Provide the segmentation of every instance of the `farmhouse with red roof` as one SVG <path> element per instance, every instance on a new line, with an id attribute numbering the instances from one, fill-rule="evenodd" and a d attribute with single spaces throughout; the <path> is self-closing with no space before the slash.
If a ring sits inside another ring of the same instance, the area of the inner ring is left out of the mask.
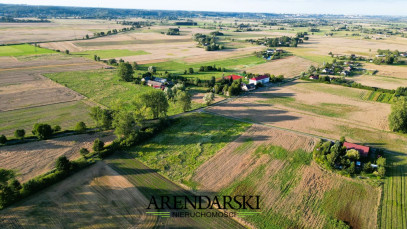
<path id="1" fill-rule="evenodd" d="M 251 84 L 257 85 L 259 83 L 265 84 L 269 82 L 270 78 L 269 76 L 265 75 L 256 77 L 250 79 L 249 82 Z"/>
<path id="2" fill-rule="evenodd" d="M 360 156 L 365 157 L 367 157 L 369 153 L 370 149 L 369 147 L 365 146 L 363 146 L 351 143 L 345 142 L 344 142 L 343 146 L 345 146 L 348 150 L 353 149 L 357 150 L 358 151 L 359 151 Z"/>

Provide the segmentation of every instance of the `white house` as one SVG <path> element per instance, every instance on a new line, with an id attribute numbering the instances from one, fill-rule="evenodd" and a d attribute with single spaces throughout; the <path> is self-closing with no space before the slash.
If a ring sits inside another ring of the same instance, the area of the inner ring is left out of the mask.
<path id="1" fill-rule="evenodd" d="M 253 84 L 256 85 L 259 83 L 265 84 L 269 82 L 270 78 L 269 76 L 263 75 L 264 76 L 260 76 L 252 78 L 249 80 L 249 84 Z"/>

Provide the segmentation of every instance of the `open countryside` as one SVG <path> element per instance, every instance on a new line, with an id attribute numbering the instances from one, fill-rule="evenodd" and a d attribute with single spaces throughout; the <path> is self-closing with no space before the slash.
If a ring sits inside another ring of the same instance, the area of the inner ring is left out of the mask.
<path id="1" fill-rule="evenodd" d="M 285 13 L 253 13 L 171 10 L 151 10 L 65 6 L 0 4 L 0 128 L 0 228 L 302 228 L 407 229 L 406 175 L 407 169 L 407 18 L 403 16 L 356 15 Z M 372 1 L 362 1 L 367 5 L 380 5 Z"/>

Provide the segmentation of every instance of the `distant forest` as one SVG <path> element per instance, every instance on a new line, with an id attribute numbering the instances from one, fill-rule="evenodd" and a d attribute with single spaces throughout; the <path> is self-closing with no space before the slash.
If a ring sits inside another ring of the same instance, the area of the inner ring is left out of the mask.
<path id="1" fill-rule="evenodd" d="M 60 18 L 73 17 L 85 19 L 112 19 L 134 17 L 140 17 L 148 19 L 160 19 L 177 20 L 180 18 L 193 18 L 198 16 L 207 17 L 227 17 L 250 18 L 279 17 L 282 15 L 266 13 L 245 13 L 223 12 L 190 11 L 157 10 L 127 9 L 100 8 L 84 7 L 47 6 L 15 5 L 17 4 L 0 4 L 0 16 L 8 16 L 14 18 L 29 17 L 44 18 L 42 19 L 51 18 Z"/>

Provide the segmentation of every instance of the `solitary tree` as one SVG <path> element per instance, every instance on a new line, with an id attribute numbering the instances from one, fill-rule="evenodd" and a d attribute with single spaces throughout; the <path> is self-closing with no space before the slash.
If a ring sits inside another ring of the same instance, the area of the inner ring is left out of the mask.
<path id="1" fill-rule="evenodd" d="M 66 156 L 62 156 L 58 158 L 56 162 L 56 169 L 59 171 L 68 172 L 70 170 L 71 164 L 69 160 L 68 160 Z"/>
<path id="2" fill-rule="evenodd" d="M 184 112 L 185 112 L 190 109 L 191 109 L 191 97 L 189 93 L 185 91 L 179 91 L 177 92 L 177 96 L 176 98 L 177 102 L 181 107 L 183 111 Z"/>
<path id="3" fill-rule="evenodd" d="M 75 127 L 74 130 L 79 133 L 85 133 L 87 128 L 85 123 L 81 121 L 82 122 L 78 122 Z"/>
<path id="4" fill-rule="evenodd" d="M 148 72 L 152 73 L 156 73 L 156 67 L 152 66 L 149 66 L 148 68 Z"/>
<path id="5" fill-rule="evenodd" d="M 71 52 L 69 50 L 65 50 L 65 53 L 68 54 Z"/>
<path id="6" fill-rule="evenodd" d="M 115 129 L 115 133 L 120 139 L 120 137 L 124 137 L 126 138 L 137 131 L 138 130 L 136 121 L 132 112 L 122 110 L 115 113 L 113 121 L 113 124 L 112 124 Z"/>
<path id="7" fill-rule="evenodd" d="M 381 157 L 377 159 L 376 164 L 380 167 L 386 167 L 386 159 L 383 157 Z"/>
<path id="8" fill-rule="evenodd" d="M 407 131 L 407 98 L 403 96 L 395 100 L 391 107 L 391 113 L 389 116 L 389 125 L 391 130 L 393 131 L 406 133 Z"/>
<path id="9" fill-rule="evenodd" d="M 5 144 L 7 141 L 7 139 L 5 135 L 1 135 L 0 138 L 0 144 Z"/>
<path id="10" fill-rule="evenodd" d="M 99 152 L 103 150 L 104 146 L 104 142 L 102 141 L 98 138 L 96 139 L 95 140 L 92 148 L 95 152 Z"/>
<path id="11" fill-rule="evenodd" d="M 125 81 L 129 82 L 133 80 L 133 76 L 134 72 L 132 67 L 129 63 L 125 63 L 123 62 L 119 64 L 118 69 L 118 76 Z"/>
<path id="12" fill-rule="evenodd" d="M 58 125 L 56 125 L 52 128 L 54 133 L 61 131 L 61 127 Z"/>
<path id="13" fill-rule="evenodd" d="M 380 178 L 381 178 L 385 177 L 386 171 L 385 167 L 379 167 L 377 173 Z"/>
<path id="14" fill-rule="evenodd" d="M 206 105 L 207 105 L 211 104 L 214 100 L 214 93 L 210 92 L 208 93 L 206 93 L 203 98 L 204 101 Z"/>
<path id="15" fill-rule="evenodd" d="M 19 139 L 23 139 L 25 135 L 25 130 L 23 129 L 17 129 L 14 134 L 15 137 Z"/>
<path id="16" fill-rule="evenodd" d="M 132 68 L 133 70 L 137 70 L 138 66 L 139 65 L 135 62 L 132 63 Z"/>
<path id="17" fill-rule="evenodd" d="M 84 157 L 87 157 L 85 156 L 89 154 L 89 150 L 85 148 L 81 148 L 80 150 L 80 154 Z"/>
<path id="18" fill-rule="evenodd" d="M 37 123 L 36 125 L 35 123 L 32 133 L 35 135 L 40 139 L 47 139 L 52 136 L 53 131 L 50 125 L 46 124 Z"/>
<path id="19" fill-rule="evenodd" d="M 102 128 L 105 129 L 110 129 L 112 125 L 113 116 L 113 112 L 111 110 L 103 109 L 97 106 L 93 107 L 92 107 L 89 114 L 90 114 L 91 118 L 96 122 L 97 126 Z"/>
<path id="20" fill-rule="evenodd" d="M 164 93 L 168 101 L 172 100 L 174 96 L 173 93 L 172 89 L 167 87 L 164 89 Z"/>
<path id="21" fill-rule="evenodd" d="M 154 90 L 141 95 L 140 97 L 141 101 L 145 107 L 150 108 L 151 111 L 154 119 L 159 117 L 162 116 L 166 116 L 167 110 L 168 112 L 169 105 L 165 95 L 162 91 L 158 90 Z"/>

